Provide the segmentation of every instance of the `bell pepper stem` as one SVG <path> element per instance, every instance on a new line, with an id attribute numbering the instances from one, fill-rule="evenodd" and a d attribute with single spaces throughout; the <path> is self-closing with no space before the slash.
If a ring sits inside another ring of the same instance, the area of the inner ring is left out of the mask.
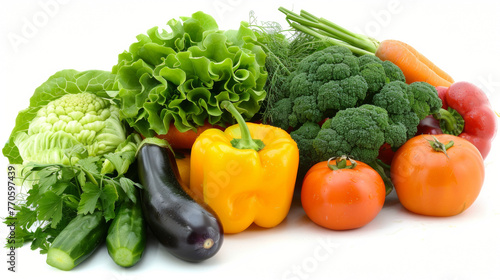
<path id="1" fill-rule="evenodd" d="M 457 136 L 462 133 L 465 123 L 463 117 L 455 110 L 449 107 L 448 110 L 441 108 L 438 113 L 433 116 L 439 121 L 441 129 L 444 133 L 453 135 Z"/>
<path id="2" fill-rule="evenodd" d="M 239 125 L 241 132 L 241 139 L 234 139 L 230 142 L 234 148 L 241 149 L 252 149 L 256 151 L 259 151 L 265 147 L 264 143 L 259 139 L 252 139 L 249 129 L 245 121 L 242 116 L 231 102 L 226 100 L 221 102 L 221 106 L 231 113 L 236 120 Z"/>

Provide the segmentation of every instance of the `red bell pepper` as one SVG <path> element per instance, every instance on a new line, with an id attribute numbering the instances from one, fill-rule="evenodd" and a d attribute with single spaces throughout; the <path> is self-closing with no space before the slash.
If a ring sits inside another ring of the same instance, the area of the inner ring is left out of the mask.
<path id="1" fill-rule="evenodd" d="M 442 133 L 454 135 L 464 138 L 474 144 L 485 159 L 491 148 L 491 143 L 496 133 L 497 127 L 497 117 L 485 93 L 479 87 L 467 82 L 457 82 L 448 87 L 436 87 L 440 98 L 441 98 L 443 105 L 438 114 L 432 116 L 438 120 Z M 420 129 L 420 133 L 424 133 L 426 130 L 432 134 L 439 134 L 439 129 L 432 129 L 429 124 L 421 123 Z"/>

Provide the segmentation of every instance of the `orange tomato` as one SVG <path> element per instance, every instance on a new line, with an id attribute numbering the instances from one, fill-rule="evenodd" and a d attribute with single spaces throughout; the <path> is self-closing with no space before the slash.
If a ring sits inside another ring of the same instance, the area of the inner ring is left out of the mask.
<path id="1" fill-rule="evenodd" d="M 315 223 L 326 228 L 337 230 L 344 230 L 358 228 L 364 226 L 375 218 L 382 208 L 385 201 L 385 186 L 381 177 L 376 171 L 366 164 L 362 162 L 356 161 L 356 165 L 351 169 L 345 168 L 336 170 L 332 170 L 328 165 L 327 160 L 314 165 L 306 174 L 304 178 L 301 193 L 301 202 L 307 216 Z M 347 166 L 351 166 L 351 162 L 347 161 Z"/>
<path id="2" fill-rule="evenodd" d="M 480 153 L 474 145 L 466 140 L 456 136 L 443 134 L 434 136 L 439 142 L 445 145 L 453 141 L 453 145 L 446 149 L 446 153 L 434 149 L 429 141 L 435 139 L 430 135 L 420 135 L 411 139 L 398 149 L 393 159 L 391 167 L 391 177 L 398 197 L 402 205 L 411 212 L 433 216 L 451 216 L 461 213 L 472 205 L 479 194 L 483 184 L 485 173 L 483 159 Z"/>

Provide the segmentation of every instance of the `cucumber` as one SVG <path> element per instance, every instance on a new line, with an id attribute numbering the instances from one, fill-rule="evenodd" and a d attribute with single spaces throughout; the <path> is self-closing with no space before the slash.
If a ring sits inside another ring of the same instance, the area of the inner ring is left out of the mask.
<path id="1" fill-rule="evenodd" d="M 135 203 L 131 201 L 127 201 L 122 203 L 117 213 L 108 230 L 106 242 L 108 253 L 115 263 L 123 267 L 130 267 L 135 265 L 142 257 L 146 243 L 146 224 L 142 214 L 141 204 L 139 202 Z"/>
<path id="2" fill-rule="evenodd" d="M 76 216 L 57 236 L 52 243 L 47 253 L 47 264 L 61 270 L 69 271 L 88 258 L 105 239 L 108 227 L 102 212 L 97 211 L 92 214 L 82 215 Z"/>
<path id="3" fill-rule="evenodd" d="M 223 229 L 219 219 L 215 213 L 208 205 L 194 200 L 182 187 L 178 180 L 178 171 L 173 153 L 167 148 L 154 144 L 146 143 L 139 148 L 137 160 L 138 164 L 139 181 L 143 187 L 140 191 L 144 217 L 149 227 L 160 243 L 164 245 L 168 252 L 180 259 L 190 262 L 199 262 L 212 257 L 219 251 L 223 241 Z"/>

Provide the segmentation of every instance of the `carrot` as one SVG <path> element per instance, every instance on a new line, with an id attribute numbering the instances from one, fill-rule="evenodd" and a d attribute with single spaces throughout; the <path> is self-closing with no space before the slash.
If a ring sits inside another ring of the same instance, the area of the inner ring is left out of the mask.
<path id="1" fill-rule="evenodd" d="M 453 78 L 412 47 L 402 42 L 395 40 L 387 40 L 380 42 L 374 39 L 364 35 L 354 33 L 334 23 L 323 18 L 319 18 L 305 11 L 301 10 L 300 15 L 281 7 L 278 9 L 285 14 L 287 20 L 292 27 L 297 30 L 303 32 L 323 41 L 336 45 L 344 46 L 350 49 L 355 55 L 364 55 L 366 54 L 375 55 L 382 60 L 387 60 L 392 62 L 400 68 L 404 74 L 408 84 L 418 81 L 423 81 L 435 86 L 443 86 L 448 87 L 454 82 Z"/>
<path id="2" fill-rule="evenodd" d="M 403 71 L 407 83 L 412 83 L 418 81 L 423 81 L 435 86 L 440 86 L 449 87 L 454 82 L 453 78 L 412 47 L 403 42 L 395 40 L 385 40 L 380 43 L 375 54 L 378 57 L 383 61 L 388 60 L 394 63 Z"/>

